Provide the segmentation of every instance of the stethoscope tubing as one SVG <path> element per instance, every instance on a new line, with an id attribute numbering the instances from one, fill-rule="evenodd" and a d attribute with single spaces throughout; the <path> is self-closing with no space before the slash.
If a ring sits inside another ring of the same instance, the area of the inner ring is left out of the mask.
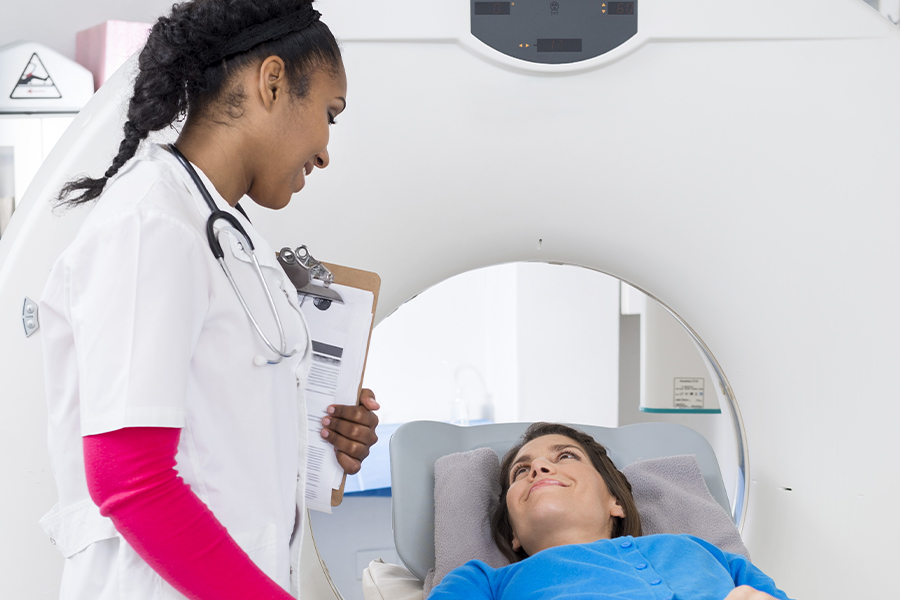
<path id="1" fill-rule="evenodd" d="M 287 344 L 282 322 L 278 314 L 271 291 L 267 283 L 255 253 L 255 249 L 249 236 L 244 228 L 234 215 L 221 210 L 217 206 L 194 168 L 174 144 L 168 144 L 169 149 L 187 171 L 210 209 L 211 213 L 206 222 L 206 231 L 209 247 L 217 261 L 220 265 L 246 314 L 257 333 L 264 343 L 277 357 L 273 360 L 264 359 L 266 364 L 277 364 L 296 353 L 296 349 L 287 352 Z M 228 230 L 238 238 L 238 245 L 250 258 L 267 299 L 268 305 L 277 325 L 280 341 L 280 350 L 274 346 L 262 330 L 252 313 L 237 285 L 224 258 L 224 254 L 217 236 Z M 222 219 L 229 224 L 216 232 L 215 223 Z M 243 247 L 246 242 L 247 248 Z"/>

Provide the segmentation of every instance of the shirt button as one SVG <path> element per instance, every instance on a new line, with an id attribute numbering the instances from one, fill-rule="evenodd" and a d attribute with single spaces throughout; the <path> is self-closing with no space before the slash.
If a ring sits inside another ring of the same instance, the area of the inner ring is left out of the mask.
<path id="1" fill-rule="evenodd" d="M 649 581 L 650 585 L 658 585 L 662 583 L 661 579 L 657 579 L 659 578 L 651 580 Z"/>
<path id="2" fill-rule="evenodd" d="M 632 542 L 628 541 L 625 541 L 621 543 L 621 547 L 624 548 L 629 548 L 632 546 Z"/>
<path id="3" fill-rule="evenodd" d="M 638 570 L 643 570 L 647 568 L 649 566 L 645 563 L 640 563 L 634 567 Z"/>

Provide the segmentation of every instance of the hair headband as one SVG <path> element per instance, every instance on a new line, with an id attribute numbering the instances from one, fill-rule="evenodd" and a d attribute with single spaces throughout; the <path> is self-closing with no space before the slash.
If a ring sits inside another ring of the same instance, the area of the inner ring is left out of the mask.
<path id="1" fill-rule="evenodd" d="M 231 56 L 245 52 L 262 43 L 281 38 L 288 34 L 301 31 L 320 19 L 320 13 L 312 8 L 311 4 L 305 4 L 303 9 L 248 27 L 219 48 L 212 49 L 201 55 L 203 66 L 209 66 Z"/>

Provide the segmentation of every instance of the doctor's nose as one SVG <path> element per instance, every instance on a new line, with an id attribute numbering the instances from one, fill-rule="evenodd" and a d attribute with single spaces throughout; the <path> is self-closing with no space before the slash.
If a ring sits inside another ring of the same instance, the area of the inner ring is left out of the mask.
<path id="1" fill-rule="evenodd" d="M 324 168 L 328 166 L 329 162 L 329 155 L 327 149 L 326 149 L 316 155 L 315 162 L 315 166 L 319 168 Z"/>

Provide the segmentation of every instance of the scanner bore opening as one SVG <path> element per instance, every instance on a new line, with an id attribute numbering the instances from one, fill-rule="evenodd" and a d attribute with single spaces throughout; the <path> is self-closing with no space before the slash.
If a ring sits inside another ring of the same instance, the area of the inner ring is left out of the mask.
<path id="1" fill-rule="evenodd" d="M 530 262 L 505 264 L 468 271 L 445 280 L 411 298 L 373 331 L 364 385 L 375 391 L 381 404 L 379 439 L 370 458 L 383 451 L 385 460 L 391 431 L 404 421 L 427 419 L 461 423 L 554 420 L 616 426 L 643 421 L 677 422 L 700 431 L 716 449 L 737 526 L 742 528 L 746 510 L 746 442 L 739 408 L 721 366 L 697 333 L 663 302 L 633 284 L 597 270 L 572 265 Z M 380 497 L 349 494 L 333 515 L 311 514 L 321 557 L 327 564 L 332 578 L 345 595 L 358 587 L 362 569 L 374 558 L 401 564 L 392 545 L 389 490 Z M 653 374 L 641 374 L 641 346 L 654 340 L 642 337 L 641 325 L 649 324 L 651 311 L 658 323 L 660 313 L 677 325 L 684 345 L 690 346 L 708 378 L 707 394 L 715 394 L 722 414 L 657 413 L 640 411 L 640 389 Z M 543 407 L 529 405 L 527 400 L 550 390 L 560 394 Z M 367 470 L 375 464 L 367 460 L 360 475 L 364 486 L 374 478 Z M 340 531 L 352 531 L 365 547 L 355 548 Z M 626 306 L 628 295 L 644 299 L 644 309 Z M 607 364 L 587 366 L 593 360 L 603 360 Z M 360 536 L 360 527 L 369 530 Z"/>

